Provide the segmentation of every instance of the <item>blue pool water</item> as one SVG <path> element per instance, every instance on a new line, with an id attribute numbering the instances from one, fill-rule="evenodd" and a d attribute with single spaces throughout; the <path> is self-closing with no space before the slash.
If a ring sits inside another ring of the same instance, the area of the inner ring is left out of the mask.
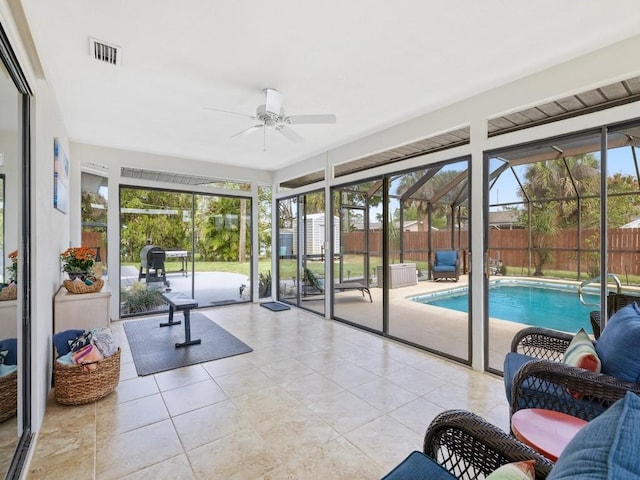
<path id="1" fill-rule="evenodd" d="M 537 282 L 530 284 L 515 282 L 509 282 L 501 284 L 490 285 L 489 304 L 489 317 L 536 326 L 561 330 L 574 333 L 583 328 L 591 334 L 591 328 L 589 320 L 589 312 L 599 307 L 583 305 L 580 301 L 575 287 L 569 286 L 554 286 L 554 284 Z M 468 288 L 458 288 L 444 293 L 426 295 L 410 298 L 414 301 L 464 312 L 468 312 Z M 585 296 L 585 300 L 591 303 L 598 300 L 595 296 Z"/>

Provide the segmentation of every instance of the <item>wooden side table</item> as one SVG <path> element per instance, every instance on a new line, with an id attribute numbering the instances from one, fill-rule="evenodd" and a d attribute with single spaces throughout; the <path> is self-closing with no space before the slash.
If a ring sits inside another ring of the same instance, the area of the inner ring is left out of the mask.
<path id="1" fill-rule="evenodd" d="M 581 419 L 563 413 L 550 410 L 532 408 L 519 410 L 513 414 L 511 421 L 511 428 L 515 437 L 555 463 L 568 443 L 587 422 Z"/>

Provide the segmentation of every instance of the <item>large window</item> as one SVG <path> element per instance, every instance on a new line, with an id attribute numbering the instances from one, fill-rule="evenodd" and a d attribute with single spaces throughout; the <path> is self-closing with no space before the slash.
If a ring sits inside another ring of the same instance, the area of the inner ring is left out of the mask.
<path id="1" fill-rule="evenodd" d="M 193 298 L 203 307 L 251 301 L 251 199 L 247 197 L 219 196 L 150 189 L 122 187 L 120 191 L 121 260 L 121 316 L 167 310 L 160 294 L 166 291 L 182 292 Z"/>

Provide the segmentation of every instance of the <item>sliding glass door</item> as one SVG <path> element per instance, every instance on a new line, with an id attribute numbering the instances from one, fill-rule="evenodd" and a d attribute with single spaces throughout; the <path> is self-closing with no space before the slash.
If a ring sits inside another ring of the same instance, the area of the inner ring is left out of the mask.
<path id="1" fill-rule="evenodd" d="M 167 307 L 162 300 L 161 295 L 165 291 L 181 292 L 196 300 L 201 307 L 251 301 L 251 198 L 211 195 L 128 187 L 121 187 L 120 194 L 121 256 L 121 316 L 166 311 Z"/>

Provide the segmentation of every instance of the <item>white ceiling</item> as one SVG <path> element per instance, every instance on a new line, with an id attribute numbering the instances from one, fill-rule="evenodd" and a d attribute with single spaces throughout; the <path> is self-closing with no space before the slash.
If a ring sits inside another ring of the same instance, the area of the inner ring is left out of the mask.
<path id="1" fill-rule="evenodd" d="M 636 0 L 482 0 L 435 1 L 431 0 L 326 0 L 322 1 L 190 0 L 23 0 L 22 3 L 45 75 L 55 93 L 71 141 L 270 170 L 277 169 L 403 121 L 637 34 L 640 30 L 640 3 Z M 249 118 L 206 110 L 205 106 L 253 115 L 266 87 L 278 89 L 283 95 L 287 115 L 336 113 L 336 125 L 295 125 L 295 130 L 306 140 L 296 145 L 272 130 L 267 131 L 267 152 L 263 152 L 261 134 L 230 138 L 234 134 L 254 124 Z M 89 54 L 89 36 L 121 47 L 122 64 L 115 67 L 95 61 Z"/>

